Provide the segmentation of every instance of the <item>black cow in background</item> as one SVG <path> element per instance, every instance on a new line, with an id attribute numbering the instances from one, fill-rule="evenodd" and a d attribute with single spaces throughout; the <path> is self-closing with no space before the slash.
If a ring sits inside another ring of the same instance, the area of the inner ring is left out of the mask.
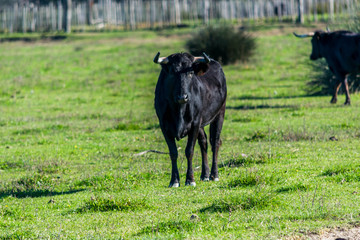
<path id="1" fill-rule="evenodd" d="M 211 59 L 205 54 L 201 57 L 194 57 L 187 53 L 178 53 L 165 57 L 159 58 L 160 52 L 154 57 L 154 62 L 160 64 L 162 68 L 157 83 L 155 93 L 155 108 L 160 124 L 161 129 L 169 149 L 172 166 L 172 173 L 169 187 L 180 187 L 180 179 L 177 164 L 178 153 L 175 140 L 179 140 L 188 135 L 188 140 L 185 152 L 188 163 L 185 185 L 196 186 L 192 165 L 192 160 L 196 141 L 197 139 L 201 149 L 202 159 L 202 165 L 201 180 L 206 181 L 210 180 L 219 181 L 218 173 L 217 160 L 219 148 L 221 144 L 220 135 L 224 119 L 227 91 L 225 75 L 219 63 Z M 210 142 L 213 154 L 211 173 L 209 173 L 209 169 L 207 157 L 207 138 L 204 127 L 210 123 Z"/>
<path id="2" fill-rule="evenodd" d="M 312 52 L 310 56 L 311 61 L 324 57 L 326 60 L 330 70 L 335 76 L 337 80 L 335 87 L 333 96 L 330 103 L 337 103 L 337 94 L 342 82 L 346 92 L 346 98 L 345 105 L 350 105 L 350 97 L 347 77 L 348 79 L 349 74 L 360 72 L 360 34 L 347 31 L 339 31 L 329 32 L 317 31 L 306 34 L 300 35 L 293 33 L 297 37 L 303 38 L 308 37 L 312 37 Z"/>

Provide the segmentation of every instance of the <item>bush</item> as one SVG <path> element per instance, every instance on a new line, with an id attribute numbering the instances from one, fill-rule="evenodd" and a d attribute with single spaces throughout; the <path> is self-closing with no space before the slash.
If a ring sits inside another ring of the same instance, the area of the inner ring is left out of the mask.
<path id="1" fill-rule="evenodd" d="M 312 95 L 332 95 L 334 92 L 335 85 L 337 81 L 334 75 L 330 70 L 325 60 L 323 59 L 312 63 L 313 73 L 310 80 L 307 84 L 307 92 Z M 352 74 L 348 79 L 349 92 L 352 93 L 360 91 L 360 75 Z M 344 93 L 344 89 L 342 84 L 338 93 Z"/>
<path id="2" fill-rule="evenodd" d="M 227 25 L 224 25 L 216 27 L 210 26 L 200 31 L 194 35 L 191 39 L 187 41 L 186 46 L 189 52 L 194 55 L 199 56 L 204 52 L 214 59 L 220 62 L 225 65 L 239 61 L 247 61 L 253 54 L 256 47 L 255 39 L 248 34 L 241 30 L 237 31 L 231 26 Z"/>

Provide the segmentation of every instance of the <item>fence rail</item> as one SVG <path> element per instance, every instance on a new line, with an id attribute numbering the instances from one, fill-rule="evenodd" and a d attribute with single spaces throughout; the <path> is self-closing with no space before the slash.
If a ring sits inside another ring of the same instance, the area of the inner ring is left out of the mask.
<path id="1" fill-rule="evenodd" d="M 0 32 L 28 32 L 51 31 L 60 31 L 66 29 L 64 23 L 67 19 L 73 28 L 82 29 L 101 29 L 114 27 L 128 29 L 159 27 L 174 25 L 199 23 L 208 24 L 213 21 L 222 19 L 233 20 L 254 19 L 254 20 L 271 18 L 277 21 L 288 19 L 303 22 L 307 18 L 312 21 L 317 21 L 325 17 L 333 20 L 338 16 L 354 15 L 359 6 L 359 0 L 119 0 L 98 0 L 96 3 L 92 0 L 85 2 L 73 2 L 68 9 L 65 1 L 59 0 L 45 5 L 36 5 L 32 3 L 16 4 L 6 7 L 0 7 Z"/>

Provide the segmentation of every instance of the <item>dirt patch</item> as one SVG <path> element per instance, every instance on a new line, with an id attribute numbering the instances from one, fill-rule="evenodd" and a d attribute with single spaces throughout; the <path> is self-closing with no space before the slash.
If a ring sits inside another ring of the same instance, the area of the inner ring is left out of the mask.
<path id="1" fill-rule="evenodd" d="M 275 36 L 292 34 L 293 32 L 302 33 L 306 33 L 311 32 L 317 30 L 321 30 L 326 31 L 326 27 L 327 25 L 323 23 L 320 23 L 314 24 L 310 26 L 306 26 L 295 24 L 285 23 L 283 24 L 274 24 L 274 26 L 269 26 L 267 30 L 266 27 L 268 25 L 261 26 L 263 25 L 259 25 L 260 29 L 254 28 L 255 29 L 240 26 L 239 28 L 242 29 L 247 30 L 253 35 L 256 37 L 267 36 Z"/>
<path id="2" fill-rule="evenodd" d="M 354 227 L 356 228 L 346 229 L 342 228 L 332 229 L 328 231 L 323 231 L 325 232 L 318 235 L 319 234 L 312 234 L 308 236 L 308 239 L 315 240 L 356 240 L 360 239 L 360 227 Z"/>
<path id="3" fill-rule="evenodd" d="M 360 226 L 355 226 L 357 227 L 349 228 L 344 228 L 340 227 L 333 229 L 326 229 L 322 230 L 317 233 L 307 233 L 302 236 L 294 236 L 287 238 L 284 239 L 289 240 L 359 240 L 360 238 Z"/>

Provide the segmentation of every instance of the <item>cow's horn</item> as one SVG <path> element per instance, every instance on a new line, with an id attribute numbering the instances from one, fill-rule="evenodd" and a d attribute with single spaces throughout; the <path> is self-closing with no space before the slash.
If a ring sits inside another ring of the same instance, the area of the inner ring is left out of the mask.
<path id="1" fill-rule="evenodd" d="M 303 38 L 310 37 L 314 36 L 314 32 L 309 32 L 311 33 L 299 35 L 294 32 L 293 33 L 296 37 Z"/>
<path id="2" fill-rule="evenodd" d="M 208 55 L 204 52 L 202 53 L 203 57 L 194 57 L 194 61 L 208 63 L 211 61 Z"/>
<path id="3" fill-rule="evenodd" d="M 329 26 L 326 26 L 327 33 L 328 32 L 330 32 L 330 30 Z"/>
<path id="4" fill-rule="evenodd" d="M 160 59 L 159 55 L 160 57 L 160 52 L 158 52 L 154 58 L 154 63 L 161 64 L 167 64 L 169 61 L 167 57 L 161 57 Z"/>

